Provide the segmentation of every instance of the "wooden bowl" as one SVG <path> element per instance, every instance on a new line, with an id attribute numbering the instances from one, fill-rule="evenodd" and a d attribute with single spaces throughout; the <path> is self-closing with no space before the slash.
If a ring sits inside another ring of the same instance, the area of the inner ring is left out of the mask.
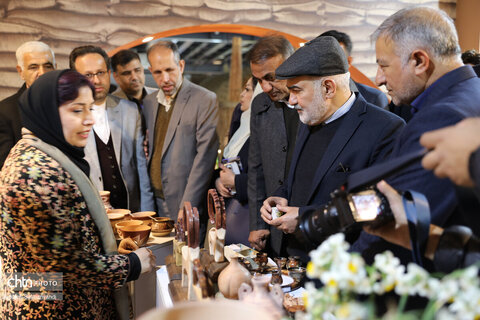
<path id="1" fill-rule="evenodd" d="M 157 218 L 152 218 L 152 234 L 155 236 L 165 236 L 169 235 L 172 231 L 174 227 L 174 222 L 172 219 L 165 217 L 159 217 Z"/>
<path id="2" fill-rule="evenodd" d="M 150 226 L 145 225 L 141 224 L 143 225 L 131 225 L 123 227 L 122 228 L 123 238 L 130 238 L 136 242 L 136 243 L 139 247 L 145 245 L 148 241 L 151 230 Z"/>
<path id="3" fill-rule="evenodd" d="M 116 223 L 115 228 L 116 231 L 118 235 L 122 240 L 123 238 L 123 233 L 122 228 L 127 226 L 136 225 L 141 225 L 144 223 L 140 220 L 126 220 Z"/>
<path id="4" fill-rule="evenodd" d="M 152 224 L 152 216 L 153 218 L 156 214 L 156 212 L 152 211 L 142 211 L 140 212 L 131 213 L 130 215 L 131 219 L 138 220 L 142 220 L 143 222 L 143 224 L 151 226 Z"/>

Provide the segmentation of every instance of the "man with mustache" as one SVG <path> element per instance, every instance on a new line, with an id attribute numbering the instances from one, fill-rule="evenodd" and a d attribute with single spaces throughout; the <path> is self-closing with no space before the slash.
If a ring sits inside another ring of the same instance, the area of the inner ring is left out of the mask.
<path id="1" fill-rule="evenodd" d="M 273 256 L 280 256 L 283 234 L 280 230 L 272 227 L 262 220 L 260 213 L 263 201 L 285 182 L 293 153 L 299 120 L 298 112 L 287 105 L 289 93 L 285 80 L 276 79 L 275 70 L 294 52 L 294 48 L 287 39 L 279 35 L 262 37 L 252 48 L 248 54 L 252 76 L 256 78 L 263 91 L 252 102 L 251 111 L 250 138 L 248 184 L 248 192 L 250 216 L 250 233 L 248 239 L 252 247 L 258 250 L 267 250 Z"/>
<path id="2" fill-rule="evenodd" d="M 158 41 L 148 48 L 147 55 L 150 65 L 149 69 L 160 90 L 148 95 L 144 100 L 144 112 L 148 134 L 149 148 L 149 171 L 158 211 L 161 216 L 166 216 L 176 220 L 178 211 L 183 207 L 185 201 L 190 201 L 193 207 L 197 207 L 201 217 L 205 218 L 204 205 L 217 154 L 218 144 L 218 137 L 216 133 L 216 128 L 218 121 L 218 112 L 216 94 L 191 82 L 183 76 L 185 61 L 181 59 L 177 45 L 170 41 Z"/>
<path id="3" fill-rule="evenodd" d="M 110 203 L 115 208 L 127 208 L 133 211 L 146 211 L 154 209 L 153 196 L 148 175 L 146 159 L 143 147 L 144 139 L 141 128 L 141 117 L 136 105 L 130 101 L 108 94 L 110 87 L 110 65 L 109 58 L 105 51 L 99 47 L 89 45 L 75 48 L 70 54 L 70 68 L 86 76 L 95 87 L 94 110 L 95 123 L 85 148 L 85 158 L 90 164 L 90 178 L 98 190 L 110 191 Z"/>

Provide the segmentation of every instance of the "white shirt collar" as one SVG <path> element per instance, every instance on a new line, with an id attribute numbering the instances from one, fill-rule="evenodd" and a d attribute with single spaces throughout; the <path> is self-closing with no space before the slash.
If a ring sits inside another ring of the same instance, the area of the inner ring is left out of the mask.
<path id="1" fill-rule="evenodd" d="M 108 121 L 108 117 L 106 109 L 106 102 L 102 103 L 104 104 L 98 105 L 94 105 L 93 108 L 93 114 L 95 121 L 93 128 L 95 132 L 104 143 L 107 144 L 109 139 L 110 134 L 110 130 Z"/>
<path id="2" fill-rule="evenodd" d="M 351 92 L 351 95 L 347 101 L 338 109 L 325 121 L 324 120 L 324 124 L 327 124 L 336 120 L 345 114 L 350 110 L 352 106 L 355 101 L 356 97 L 355 93 Z"/>
<path id="3" fill-rule="evenodd" d="M 161 105 L 165 106 L 165 110 L 168 112 L 171 106 L 172 101 L 173 101 L 178 93 L 179 89 L 183 82 L 183 76 L 178 83 L 177 81 L 176 91 L 173 96 L 168 99 L 167 98 L 164 93 L 162 89 L 160 88 L 157 95 L 157 100 Z"/>

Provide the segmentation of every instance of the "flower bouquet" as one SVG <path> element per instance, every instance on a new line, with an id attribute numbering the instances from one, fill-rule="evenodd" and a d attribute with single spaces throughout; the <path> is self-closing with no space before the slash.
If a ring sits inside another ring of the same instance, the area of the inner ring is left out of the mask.
<path id="1" fill-rule="evenodd" d="M 375 297 L 393 292 L 400 297 L 398 305 L 394 307 L 389 307 L 387 312 L 379 318 L 384 319 L 480 319 L 480 284 L 477 265 L 463 270 L 459 270 L 443 277 L 432 275 L 416 264 L 412 263 L 405 268 L 395 256 L 389 251 L 376 255 L 372 266 L 367 266 L 360 254 L 348 252 L 349 244 L 345 242 L 343 234 L 335 234 L 310 253 L 311 260 L 307 267 L 307 275 L 312 279 L 319 279 L 324 286 L 317 288 L 311 283 L 307 283 L 305 299 L 306 309 L 305 313 L 295 315 L 297 319 L 307 320 L 314 319 L 379 319 L 375 309 Z M 420 296 L 428 299 L 428 304 L 424 309 L 405 312 L 405 306 L 410 296 Z M 359 299 L 359 297 L 371 297 L 366 299 Z"/>

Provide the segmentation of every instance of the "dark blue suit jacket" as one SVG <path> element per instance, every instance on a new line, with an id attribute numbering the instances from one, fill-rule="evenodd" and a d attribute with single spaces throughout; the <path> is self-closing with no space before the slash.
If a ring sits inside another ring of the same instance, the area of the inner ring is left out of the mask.
<path id="1" fill-rule="evenodd" d="M 437 80 L 413 102 L 412 106 L 418 110 L 413 116 L 397 140 L 390 158 L 394 158 L 420 149 L 419 139 L 423 133 L 429 131 L 452 125 L 467 117 L 480 117 L 480 80 L 470 66 L 464 66 L 451 71 Z M 447 179 L 439 179 L 430 171 L 424 169 L 419 162 L 405 169 L 395 176 L 387 180 L 392 186 L 401 191 L 410 189 L 425 194 L 429 202 L 431 213 L 432 223 L 445 227 L 455 224 L 461 224 L 469 226 L 477 224 L 478 212 L 474 212 L 476 208 L 470 208 L 470 212 L 460 209 L 456 190 L 452 182 Z M 407 262 L 410 257 L 410 253 L 388 243 L 377 237 L 362 233 L 359 239 L 353 246 L 353 250 L 362 252 L 368 263 L 373 261 L 373 256 L 377 253 L 386 250 L 394 250 L 397 255 L 401 255 L 402 261 Z M 463 196 L 469 196 L 462 192 Z"/>
<path id="2" fill-rule="evenodd" d="M 336 132 L 314 174 L 311 181 L 305 181 L 305 183 L 311 185 L 308 203 L 299 208 L 299 216 L 309 209 L 318 208 L 329 201 L 331 192 L 345 183 L 348 175 L 382 161 L 392 150 L 394 140 L 400 133 L 405 123 L 400 117 L 366 102 L 362 95 L 358 95 L 350 110 L 345 115 L 340 127 Z M 275 194 L 289 200 L 291 196 L 292 185 L 298 160 L 302 152 L 309 152 L 303 148 L 309 134 L 308 126 L 302 123 L 299 128 L 297 140 L 287 181 L 285 187 L 279 188 Z"/>
<path id="3" fill-rule="evenodd" d="M 381 90 L 359 83 L 355 82 L 355 86 L 356 85 L 359 93 L 364 97 L 366 101 L 384 109 L 386 109 L 389 103 L 388 99 L 385 93 L 384 94 Z"/>

